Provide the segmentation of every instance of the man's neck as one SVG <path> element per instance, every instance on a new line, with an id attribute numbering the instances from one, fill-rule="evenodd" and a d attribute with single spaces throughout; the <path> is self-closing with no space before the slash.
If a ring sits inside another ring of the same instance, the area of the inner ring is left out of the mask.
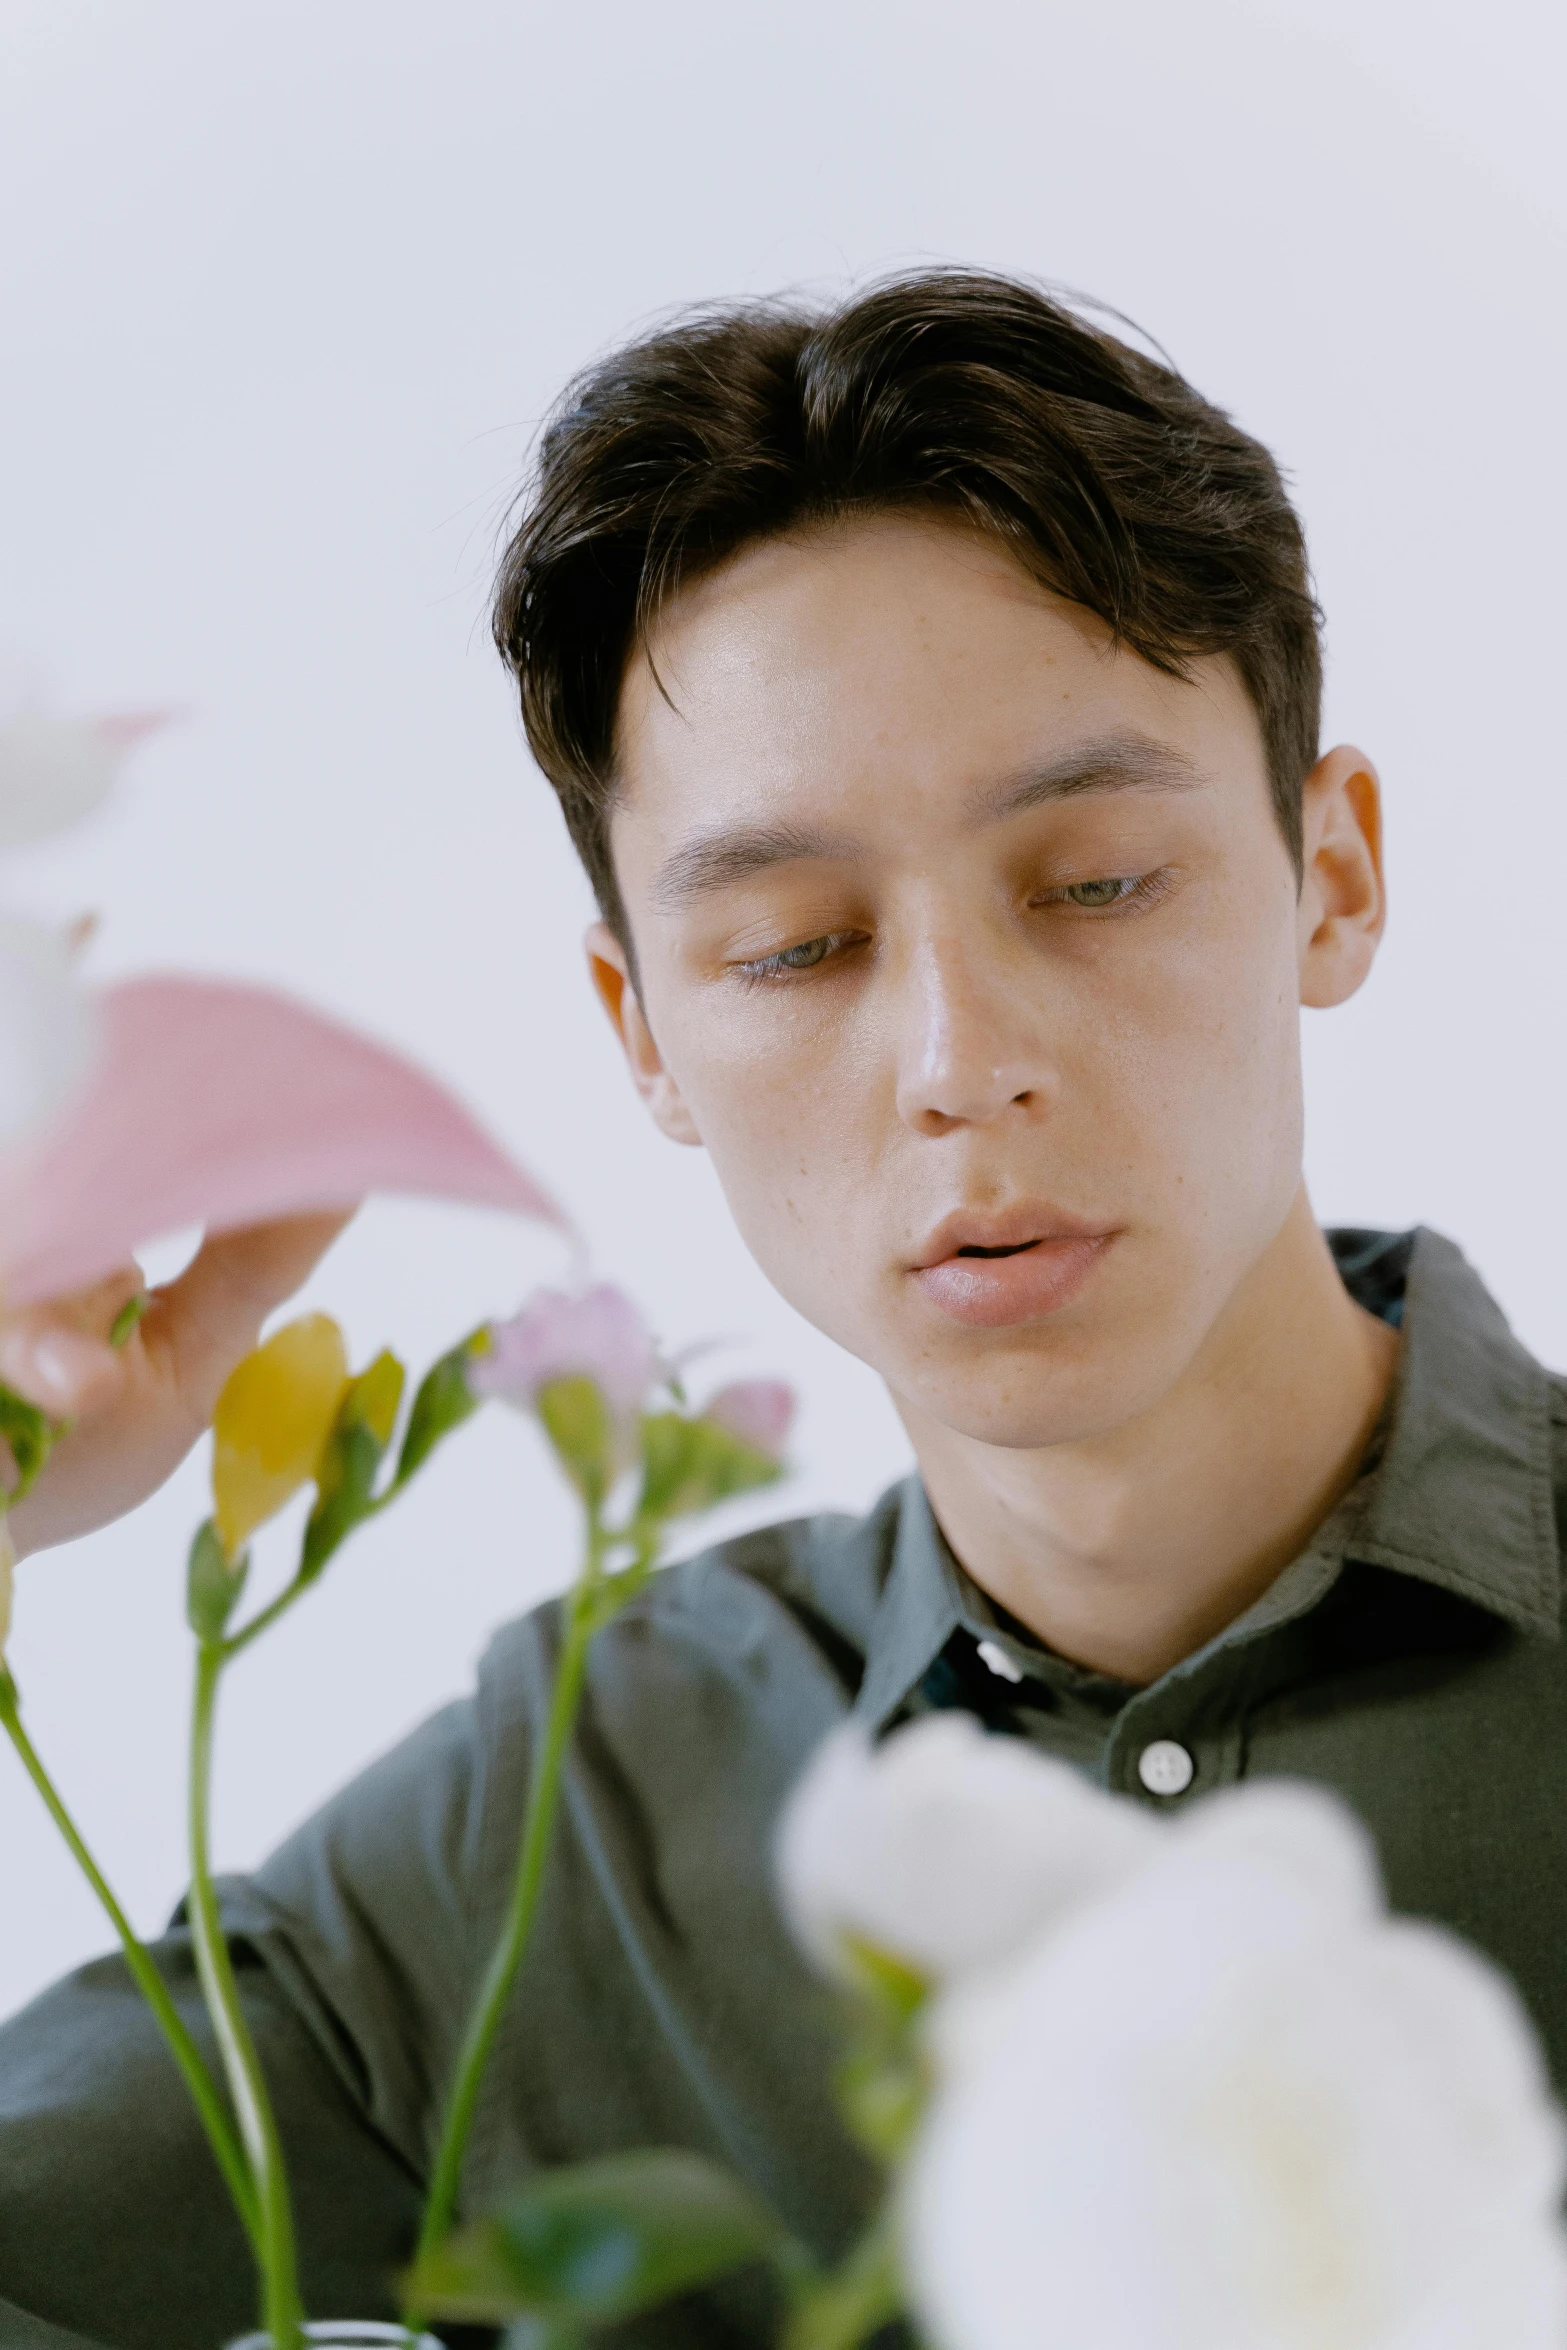
<path id="1" fill-rule="evenodd" d="M 1174 1388 L 1138 1420 L 1099 1439 L 1026 1451 L 986 1445 L 906 1414 L 927 1492 L 952 1550 L 982 1589 L 1058 1653 L 1086 1667 L 1144 1685 L 1218 1634 L 1266 1590 L 1352 1483 L 1382 1409 L 1397 1354 L 1396 1334 L 1349 1299 L 1302 1190 L 1285 1225 Z"/>

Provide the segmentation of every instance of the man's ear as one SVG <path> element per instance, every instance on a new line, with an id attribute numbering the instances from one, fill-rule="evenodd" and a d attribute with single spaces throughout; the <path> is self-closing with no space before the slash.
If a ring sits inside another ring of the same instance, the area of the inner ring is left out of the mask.
<path id="1" fill-rule="evenodd" d="M 1386 921 L 1386 894 L 1383 876 L 1380 784 L 1373 764 L 1353 746 L 1340 746 L 1324 755 L 1303 786 L 1303 873 L 1299 904 L 1300 994 L 1303 1005 L 1326 1008 L 1343 1002 L 1356 992 L 1369 972 Z"/>
<path id="2" fill-rule="evenodd" d="M 700 1147 L 701 1137 L 672 1075 L 665 1067 L 637 995 L 626 950 L 607 924 L 596 922 L 587 932 L 585 942 L 593 983 L 621 1043 L 636 1089 L 662 1132 L 676 1142 Z"/>

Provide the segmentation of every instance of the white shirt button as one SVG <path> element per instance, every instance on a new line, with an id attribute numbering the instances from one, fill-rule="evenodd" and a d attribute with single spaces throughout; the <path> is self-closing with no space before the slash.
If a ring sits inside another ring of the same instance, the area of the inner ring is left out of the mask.
<path id="1" fill-rule="evenodd" d="M 1148 1744 L 1138 1759 L 1138 1775 L 1145 1789 L 1157 1796 L 1171 1798 L 1183 1794 L 1191 1784 L 1195 1774 L 1194 1760 L 1186 1748 L 1174 1740 L 1161 1739 Z"/>
<path id="2" fill-rule="evenodd" d="M 1023 1672 L 996 1642 L 987 1639 L 977 1642 L 977 1655 L 992 1674 L 1014 1684 L 1022 1682 L 1024 1676 Z"/>

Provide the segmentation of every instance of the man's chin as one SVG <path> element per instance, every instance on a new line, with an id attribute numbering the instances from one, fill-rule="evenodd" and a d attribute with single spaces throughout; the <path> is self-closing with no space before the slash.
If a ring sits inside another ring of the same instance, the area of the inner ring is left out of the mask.
<path id="1" fill-rule="evenodd" d="M 943 1431 L 971 1442 L 1009 1451 L 1032 1451 L 1102 1439 L 1120 1429 L 1157 1399 L 1157 1386 L 1131 1388 L 1124 1362 L 1104 1375 L 1082 1367 L 1075 1376 L 1043 1375 L 1037 1364 L 991 1368 L 942 1380 L 927 1361 L 913 1368 L 908 1379 L 888 1378 L 890 1390 L 914 1442 Z"/>
<path id="2" fill-rule="evenodd" d="M 924 1415 L 955 1435 L 1000 1451 L 1032 1452 L 1102 1439 L 1124 1424 L 1125 1415 L 1065 1409 L 1055 1413 L 987 1413 L 976 1408 L 973 1412 L 954 1410 Z"/>

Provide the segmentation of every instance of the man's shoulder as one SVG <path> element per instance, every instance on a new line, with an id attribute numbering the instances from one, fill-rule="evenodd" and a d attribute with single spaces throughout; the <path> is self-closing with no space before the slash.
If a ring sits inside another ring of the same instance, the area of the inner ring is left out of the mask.
<path id="1" fill-rule="evenodd" d="M 893 1488 L 866 1516 L 818 1513 L 749 1531 L 667 1566 L 595 1639 L 589 1659 L 587 1704 L 603 1729 L 646 1739 L 651 1756 L 665 1743 L 657 1718 L 730 1685 L 743 1716 L 745 1687 L 762 1677 L 806 1714 L 852 1696 L 863 1671 L 866 1639 L 895 1537 L 901 1488 Z M 515 1809 L 517 1780 L 549 1702 L 561 1632 L 561 1600 L 556 1597 L 499 1627 L 481 1660 L 476 1691 L 443 1707 L 325 1804 L 265 1865 L 251 1886 L 313 1913 L 323 1909 L 333 1886 L 346 1878 L 453 1886 L 470 1875 L 479 1818 L 496 1804 Z"/>
<path id="2" fill-rule="evenodd" d="M 1544 1373 L 1549 1416 L 1552 1469 L 1559 1519 L 1567 1519 L 1567 1372 L 1547 1368 Z"/>
<path id="3" fill-rule="evenodd" d="M 784 1519 L 736 1535 L 665 1566 L 595 1641 L 599 1681 L 616 1678 L 663 1651 L 723 1671 L 770 1651 L 780 1656 L 802 1647 L 848 1682 L 857 1683 L 891 1560 L 905 1487 L 897 1485 L 863 1515 L 832 1511 Z M 555 1598 L 499 1628 L 481 1666 L 481 1688 L 494 1698 L 496 1682 L 531 1684 L 558 1641 L 561 1601 Z"/>

